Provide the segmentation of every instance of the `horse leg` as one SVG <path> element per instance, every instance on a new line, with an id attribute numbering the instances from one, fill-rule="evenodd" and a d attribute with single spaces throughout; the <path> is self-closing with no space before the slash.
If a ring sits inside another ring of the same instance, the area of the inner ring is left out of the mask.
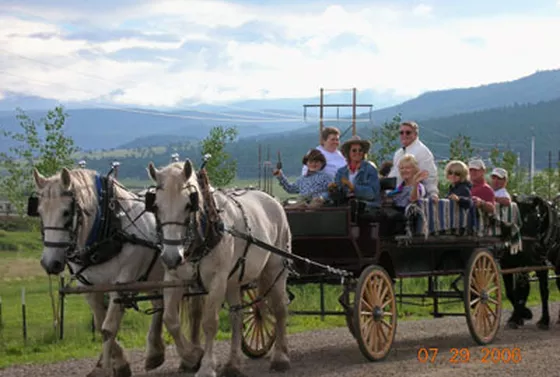
<path id="1" fill-rule="evenodd" d="M 514 274 L 507 274 L 503 276 L 504 284 L 506 295 L 508 299 L 512 305 L 513 309 L 512 315 L 510 317 L 507 321 L 507 326 L 512 329 L 517 329 L 521 325 L 523 325 L 523 319 L 518 308 L 519 304 L 517 298 L 516 300 L 517 292 L 514 286 Z"/>
<path id="2" fill-rule="evenodd" d="M 556 285 L 559 291 L 560 291 L 560 277 L 556 277 L 555 282 L 556 280 Z M 560 276 L 560 268 L 556 268 L 555 270 L 555 274 L 558 276 Z M 557 324 L 560 324 L 560 310 L 559 312 L 558 318 L 557 320 Z"/>
<path id="3" fill-rule="evenodd" d="M 240 377 L 245 376 L 241 371 L 241 349 L 243 318 L 242 314 L 245 309 L 237 310 L 234 309 L 229 311 L 229 317 L 231 325 L 231 345 L 229 359 L 219 376 L 226 377 Z M 241 304 L 241 295 L 240 286 L 228 286 L 227 293 L 227 301 L 231 308 Z"/>
<path id="4" fill-rule="evenodd" d="M 166 288 L 164 291 L 164 306 L 163 321 L 168 331 L 173 338 L 175 342 L 177 352 L 181 360 L 180 371 L 193 371 L 197 370 L 202 354 L 202 349 L 188 342 L 181 330 L 180 313 L 180 306 L 183 300 L 184 288 Z"/>
<path id="5" fill-rule="evenodd" d="M 547 270 L 541 271 L 536 272 L 539 282 L 539 287 L 542 305 L 542 314 L 541 318 L 538 322 L 537 325 L 539 329 L 548 330 L 550 325 L 550 320 L 548 302 L 549 297 L 548 276 L 548 271 Z"/>
<path id="6" fill-rule="evenodd" d="M 288 354 L 288 349 L 286 331 L 286 326 L 288 314 L 288 298 L 286 292 L 286 279 L 288 272 L 287 268 L 283 271 L 284 267 L 280 258 L 275 258 L 272 256 L 269 258 L 280 262 L 277 268 L 271 268 L 270 271 L 274 274 L 265 274 L 259 283 L 259 292 L 265 292 L 270 289 L 267 300 L 275 318 L 275 325 L 276 339 L 272 349 L 270 369 L 276 371 L 284 372 L 290 369 L 290 360 Z M 283 276 L 276 280 L 277 276 L 281 272 Z M 272 264 L 271 260 L 269 260 L 269 264 Z"/>
<path id="7" fill-rule="evenodd" d="M 515 289 L 518 302 L 518 309 L 522 319 L 527 320 L 531 320 L 533 317 L 531 310 L 526 306 L 530 292 L 530 278 L 529 273 L 524 272 L 516 275 L 517 276 L 516 289 Z"/>
<path id="8" fill-rule="evenodd" d="M 95 329 L 102 334 L 102 324 L 106 317 L 107 311 L 104 301 L 104 293 L 89 293 L 85 295 L 88 303 L 92 311 Z M 95 367 L 93 371 L 88 374 L 88 377 L 103 376 L 104 372 L 102 368 L 103 352 L 100 355 Z M 124 353 L 120 345 L 115 341 L 115 342 L 112 348 L 112 357 L 114 358 L 123 357 Z"/>
<path id="9" fill-rule="evenodd" d="M 162 365 L 165 360 L 165 345 L 162 337 L 163 317 L 163 299 L 158 299 L 156 300 L 152 300 L 152 306 L 155 311 L 152 318 L 147 338 L 147 350 L 145 364 L 145 370 L 148 371 L 152 370 Z"/>
<path id="10" fill-rule="evenodd" d="M 116 297 L 117 299 L 118 293 L 110 293 L 109 307 L 101 325 L 101 331 L 103 342 L 101 359 L 96 367 L 87 377 L 130 377 L 132 374 L 130 366 L 125 357 L 122 349 L 116 341 L 116 335 L 119 329 L 124 312 L 124 308 L 119 304 L 113 302 Z M 104 308 L 103 299 L 95 301 L 99 307 Z M 100 298 L 104 297 L 101 293 Z"/>
<path id="11" fill-rule="evenodd" d="M 202 358 L 200 368 L 194 377 L 216 377 L 216 365 L 213 347 L 218 330 L 219 318 L 219 312 L 225 296 L 228 277 L 222 274 L 215 274 L 210 284 L 204 284 L 209 287 L 207 297 L 205 298 L 204 313 L 204 317 L 202 321 L 202 326 L 204 333 L 205 341 L 204 354 Z"/>

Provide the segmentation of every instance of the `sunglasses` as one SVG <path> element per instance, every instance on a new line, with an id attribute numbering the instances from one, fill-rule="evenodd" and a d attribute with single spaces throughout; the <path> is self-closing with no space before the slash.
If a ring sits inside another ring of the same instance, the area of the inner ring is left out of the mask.
<path id="1" fill-rule="evenodd" d="M 457 171 L 448 171 L 447 175 L 454 175 L 458 177 L 462 176 L 461 175 L 461 173 Z"/>
<path id="2" fill-rule="evenodd" d="M 413 134 L 411 133 L 413 132 L 408 130 L 406 131 L 400 131 L 400 135 L 405 135 L 403 134 L 409 135 Z"/>
<path id="3" fill-rule="evenodd" d="M 356 153 L 361 153 L 363 152 L 362 149 L 356 148 L 354 148 L 350 150 L 351 152 Z"/>

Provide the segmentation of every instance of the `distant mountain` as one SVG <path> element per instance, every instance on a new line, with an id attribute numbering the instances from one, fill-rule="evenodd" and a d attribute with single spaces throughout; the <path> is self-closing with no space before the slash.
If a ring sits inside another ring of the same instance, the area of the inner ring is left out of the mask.
<path id="1" fill-rule="evenodd" d="M 148 140 L 152 137 L 152 145 L 162 145 L 160 135 L 172 135 L 167 138 L 186 139 L 201 139 L 207 136 L 211 128 L 218 125 L 227 126 L 237 126 L 240 137 L 270 133 L 291 131 L 306 126 L 300 115 L 293 114 L 282 117 L 262 114 L 246 113 L 240 111 L 224 113 L 216 112 L 179 111 L 174 113 L 129 109 L 124 111 L 109 109 L 67 109 L 69 116 L 65 125 L 67 132 L 82 150 L 112 149 L 124 145 L 131 146 L 149 146 Z M 0 112 L 0 127 L 7 130 L 21 131 L 14 111 L 9 112 Z M 37 120 L 46 115 L 46 111 L 25 111 L 32 119 Z M 9 142 L 1 142 L 0 151 L 4 151 L 9 147 Z M 136 138 L 141 141 L 135 142 Z"/>
<path id="2" fill-rule="evenodd" d="M 380 124 L 390 119 L 397 113 L 402 113 L 403 118 L 421 120 L 501 107 L 519 104 L 532 104 L 544 101 L 548 101 L 560 98 L 560 70 L 548 70 L 546 71 L 539 71 L 533 74 L 513 81 L 497 83 L 475 87 L 427 92 L 413 99 L 408 100 L 398 105 L 385 108 L 373 112 L 373 119 L 376 124 Z M 362 117 L 370 116 L 363 113 Z"/>

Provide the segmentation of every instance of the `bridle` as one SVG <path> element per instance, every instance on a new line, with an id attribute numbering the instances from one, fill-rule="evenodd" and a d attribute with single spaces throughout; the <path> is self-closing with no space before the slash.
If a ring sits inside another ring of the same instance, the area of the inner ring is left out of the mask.
<path id="1" fill-rule="evenodd" d="M 192 245 L 199 235 L 197 234 L 199 226 L 197 219 L 197 216 L 200 210 L 199 199 L 199 194 L 196 188 L 193 184 L 188 184 L 181 189 L 189 191 L 189 203 L 186 205 L 185 210 L 187 214 L 184 221 L 171 221 L 161 222 L 157 212 L 157 206 L 155 203 L 156 191 L 163 190 L 163 186 L 159 185 L 155 187 L 155 191 L 147 191 L 145 198 L 145 207 L 147 212 L 151 212 L 154 214 L 156 221 L 156 230 L 159 243 L 162 248 L 164 245 L 171 246 L 181 246 Z M 164 237 L 163 228 L 171 225 L 183 227 L 184 231 L 182 237 L 178 239 L 169 239 Z M 184 256 L 187 256 L 186 251 Z"/>
<path id="2" fill-rule="evenodd" d="M 67 218 L 62 227 L 54 226 L 45 226 L 41 218 L 41 234 L 43 245 L 46 247 L 58 248 L 65 249 L 65 256 L 70 257 L 76 252 L 79 231 L 83 224 L 84 214 L 88 214 L 79 205 L 76 200 L 74 192 L 70 190 L 66 190 L 61 193 L 60 197 L 71 197 L 70 208 L 63 214 Z M 27 214 L 31 217 L 41 217 L 38 211 L 39 203 L 39 196 L 30 196 L 28 200 Z M 67 233 L 68 237 L 67 236 L 68 241 L 50 241 L 45 238 L 45 231 L 48 230 L 57 231 Z"/>

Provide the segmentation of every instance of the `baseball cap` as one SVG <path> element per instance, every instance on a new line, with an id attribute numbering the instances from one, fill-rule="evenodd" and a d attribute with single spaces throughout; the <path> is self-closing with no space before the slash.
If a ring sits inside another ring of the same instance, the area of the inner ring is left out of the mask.
<path id="1" fill-rule="evenodd" d="M 470 161 L 469 160 L 468 167 L 470 169 L 474 169 L 478 170 L 483 169 L 485 170 L 486 168 L 484 162 L 480 159 L 475 159 Z"/>
<path id="2" fill-rule="evenodd" d="M 494 168 L 491 173 L 491 176 L 496 176 L 499 178 L 503 179 L 507 179 L 508 178 L 508 174 L 506 170 L 502 168 Z"/>

